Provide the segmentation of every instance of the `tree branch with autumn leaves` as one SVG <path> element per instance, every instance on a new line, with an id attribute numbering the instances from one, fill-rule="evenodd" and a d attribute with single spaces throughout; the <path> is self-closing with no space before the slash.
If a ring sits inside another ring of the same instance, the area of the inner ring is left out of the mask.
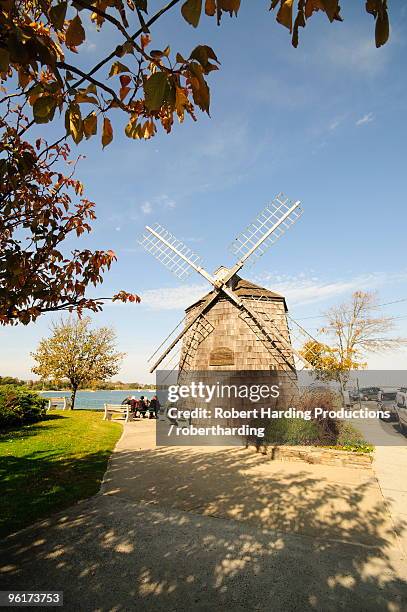
<path id="1" fill-rule="evenodd" d="M 206 44 L 197 45 L 186 58 L 168 45 L 163 49 L 153 49 L 151 30 L 154 23 L 180 6 L 181 18 L 196 29 L 204 16 L 220 24 L 223 15 L 238 16 L 242 0 L 172 0 L 150 15 L 150 0 L 32 0 L 25 2 L 2 0 L 0 7 L 0 106 L 5 108 L 0 125 L 0 247 L 0 323 L 30 322 L 46 311 L 70 309 L 101 309 L 101 302 L 85 298 L 85 290 L 89 284 L 98 284 L 115 259 L 114 252 L 74 250 L 68 258 L 62 254 L 61 244 L 73 231 L 78 237 L 89 230 L 95 216 L 94 205 L 83 199 L 74 205 L 67 190 L 77 188 L 73 178 L 66 177 L 56 189 L 54 164 L 65 159 L 68 154 L 64 139 L 72 139 L 76 145 L 99 134 L 103 148 L 113 141 L 112 113 L 119 112 L 124 119 L 124 132 L 130 139 L 143 140 L 153 138 L 160 126 L 170 134 L 175 120 L 182 123 L 187 115 L 196 122 L 198 110 L 210 114 L 210 92 L 208 77 L 221 66 L 215 51 Z M 315 13 L 323 12 L 331 23 L 343 20 L 338 0 L 271 0 L 264 7 L 275 13 L 276 21 L 289 30 L 294 48 L 299 44 L 299 29 L 304 28 Z M 110 26 L 123 41 L 88 69 L 82 65 L 83 47 L 92 26 L 99 32 Z M 365 9 L 375 19 L 375 39 L 377 48 L 385 44 L 390 34 L 387 0 L 366 0 Z M 64 134 L 54 143 L 39 149 L 26 140 L 33 125 L 62 121 Z M 138 296 L 121 291 L 115 299 L 139 301 Z M 27 242 L 21 242 L 19 229 Z"/>
<path id="2" fill-rule="evenodd" d="M 149 0 L 67 0 L 57 1 L 47 0 L 19 3 L 9 0 L 3 0 L 0 15 L 0 72 L 5 82 L 13 75 L 17 77 L 21 95 L 27 98 L 32 108 L 33 122 L 46 123 L 54 120 L 56 108 L 65 113 L 65 131 L 77 144 L 84 138 L 92 138 L 100 129 L 103 147 L 111 142 L 113 133 L 109 112 L 116 108 L 124 112 L 126 117 L 125 134 L 132 139 L 150 139 L 156 132 L 159 123 L 167 132 L 171 131 L 175 116 L 182 123 L 186 114 L 196 120 L 195 107 L 209 114 L 210 92 L 206 77 L 220 66 L 214 50 L 206 45 L 199 45 L 185 58 L 179 53 L 172 54 L 169 44 L 164 50 L 151 49 L 150 28 L 156 21 L 179 4 L 182 16 L 192 27 L 198 27 L 203 14 L 220 22 L 223 14 L 237 15 L 241 5 L 241 0 L 172 0 L 149 19 Z M 298 46 L 299 31 L 317 11 L 324 12 L 330 22 L 343 21 L 338 0 L 272 0 L 269 9 L 276 12 L 276 21 L 291 31 L 293 45 Z M 123 42 L 88 70 L 66 59 L 66 53 L 78 54 L 86 39 L 89 20 L 100 30 L 108 24 L 122 36 Z M 387 0 L 366 0 L 366 11 L 374 17 L 376 46 L 381 46 L 387 41 L 389 34 Z M 108 74 L 98 77 L 94 76 L 108 65 Z M 130 33 L 135 20 L 140 25 L 134 33 Z"/>
<path id="3" fill-rule="evenodd" d="M 68 144 L 47 146 L 39 139 L 34 147 L 19 137 L 16 128 L 4 125 L 4 120 L 0 120 L 0 129 L 4 127 L 0 143 L 0 148 L 5 155 L 0 159 L 0 211 L 0 324 L 29 323 L 45 312 L 75 310 L 80 314 L 85 310 L 100 311 L 105 300 L 85 297 L 85 292 L 89 285 L 97 286 L 102 280 L 102 274 L 110 268 L 116 257 L 113 251 L 74 250 L 68 253 L 63 250 L 64 241 L 71 235 L 78 237 L 91 230 L 91 223 L 95 218 L 94 203 L 83 197 L 83 184 L 73 178 L 74 163 L 70 175 L 63 175 L 61 166 L 71 163 L 68 157 L 70 152 Z M 121 291 L 110 299 L 117 300 L 139 302 L 140 298 L 136 295 Z"/>

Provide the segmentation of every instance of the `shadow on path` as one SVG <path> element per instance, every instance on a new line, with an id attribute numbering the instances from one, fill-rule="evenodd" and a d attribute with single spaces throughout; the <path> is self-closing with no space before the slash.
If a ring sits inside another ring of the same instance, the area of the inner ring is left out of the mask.
<path id="1" fill-rule="evenodd" d="M 339 483 L 325 478 L 298 464 L 270 466 L 261 456 L 232 448 L 206 452 L 162 448 L 115 453 L 100 494 L 50 519 L 9 537 L 3 544 L 2 589 L 65 590 L 65 609 L 70 611 L 185 610 L 319 610 L 324 612 L 341 610 L 398 612 L 407 608 L 406 586 L 393 545 L 391 527 L 381 499 L 375 496 L 369 470 L 361 480 L 348 474 Z"/>

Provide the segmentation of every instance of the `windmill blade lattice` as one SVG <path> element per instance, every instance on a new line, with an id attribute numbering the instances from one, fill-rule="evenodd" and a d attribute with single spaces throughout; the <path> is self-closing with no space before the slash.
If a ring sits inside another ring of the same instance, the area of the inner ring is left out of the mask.
<path id="1" fill-rule="evenodd" d="M 267 300 L 266 296 L 259 296 L 252 301 L 257 304 L 255 308 L 260 317 L 265 317 L 265 324 L 271 328 L 275 328 L 279 329 L 282 327 L 281 320 L 286 319 L 288 326 L 288 339 L 294 350 L 293 350 L 290 357 L 294 360 L 295 370 L 300 371 L 306 369 L 315 370 L 314 364 L 318 363 L 321 358 L 328 356 L 328 353 L 322 344 L 306 330 L 292 317 L 287 313 L 274 314 L 272 321 L 262 309 L 261 303 Z"/>
<path id="2" fill-rule="evenodd" d="M 287 313 L 287 319 L 292 346 L 305 356 L 308 365 L 304 367 L 304 363 L 300 363 L 296 362 L 297 369 L 301 371 L 305 367 L 308 369 L 317 369 L 319 368 L 315 365 L 321 362 L 321 358 L 328 357 L 329 355 L 323 344 L 314 337 L 306 330 L 294 319 Z"/>
<path id="3" fill-rule="evenodd" d="M 303 212 L 298 203 L 294 203 L 287 198 L 284 194 L 279 193 L 270 204 L 265 207 L 257 217 L 234 241 L 230 246 L 230 250 L 236 255 L 241 257 L 241 260 L 245 260 L 252 256 L 252 262 L 264 254 L 267 249 L 271 246 L 299 219 Z"/>
<path id="4" fill-rule="evenodd" d="M 176 276 L 182 280 L 186 279 L 194 269 L 194 266 L 200 266 L 202 262 L 201 258 L 181 241 L 159 224 L 155 224 L 153 228 L 146 227 L 143 235 L 139 243 L 146 251 L 150 253 Z M 178 253 L 173 250 L 174 248 Z"/>

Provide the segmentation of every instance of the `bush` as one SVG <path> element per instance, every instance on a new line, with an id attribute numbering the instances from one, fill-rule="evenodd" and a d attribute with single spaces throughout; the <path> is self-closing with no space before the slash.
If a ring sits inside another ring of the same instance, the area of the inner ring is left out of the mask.
<path id="1" fill-rule="evenodd" d="M 317 424 L 315 421 L 307 421 L 302 419 L 292 418 L 294 419 L 282 418 L 270 422 L 267 427 L 265 437 L 267 443 L 275 444 L 300 445 L 314 444 L 319 438 L 319 432 Z"/>
<path id="2" fill-rule="evenodd" d="M 367 444 L 360 433 L 349 423 L 335 419 L 317 417 L 313 416 L 310 421 L 299 418 L 285 418 L 268 421 L 266 425 L 265 440 L 266 444 L 293 445 L 311 445 L 357 452 L 371 452 L 373 447 Z M 327 389 L 307 389 L 297 399 L 295 406 L 298 410 L 309 411 L 312 416 L 316 407 L 329 411 L 340 407 L 340 399 L 338 394 Z"/>
<path id="3" fill-rule="evenodd" d="M 0 386 L 0 428 L 8 428 L 36 422 L 45 417 L 46 412 L 47 400 L 40 397 L 37 393 L 30 391 L 23 387 L 19 387 L 11 385 Z"/>
<path id="4" fill-rule="evenodd" d="M 373 446 L 366 443 L 366 442 L 360 432 L 347 422 L 339 422 L 339 434 L 336 443 L 336 448 L 340 448 L 344 450 L 355 452 L 361 452 L 368 453 L 373 451 Z"/>
<path id="5" fill-rule="evenodd" d="M 319 407 L 325 410 L 331 410 L 337 407 L 338 400 L 337 394 L 327 389 L 307 389 L 299 394 L 295 402 L 295 407 L 298 411 L 309 412 L 312 416 L 310 420 L 306 420 L 301 418 L 283 418 L 270 421 L 267 426 L 265 438 L 267 443 L 293 445 L 328 445 L 336 443 L 338 432 L 337 422 L 333 419 L 317 417 L 313 416 L 315 408 Z"/>

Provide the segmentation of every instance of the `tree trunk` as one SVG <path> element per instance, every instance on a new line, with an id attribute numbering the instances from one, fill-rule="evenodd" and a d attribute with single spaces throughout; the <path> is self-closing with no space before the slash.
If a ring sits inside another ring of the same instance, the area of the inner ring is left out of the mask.
<path id="1" fill-rule="evenodd" d="M 338 375 L 339 382 L 341 391 L 342 401 L 344 407 L 346 404 L 345 391 L 345 387 L 346 383 L 344 383 L 343 377 L 341 372 L 339 372 Z"/>
<path id="2" fill-rule="evenodd" d="M 76 394 L 78 386 L 76 385 L 72 385 L 71 392 L 71 405 L 70 409 L 73 410 L 75 406 L 75 402 Z"/>

